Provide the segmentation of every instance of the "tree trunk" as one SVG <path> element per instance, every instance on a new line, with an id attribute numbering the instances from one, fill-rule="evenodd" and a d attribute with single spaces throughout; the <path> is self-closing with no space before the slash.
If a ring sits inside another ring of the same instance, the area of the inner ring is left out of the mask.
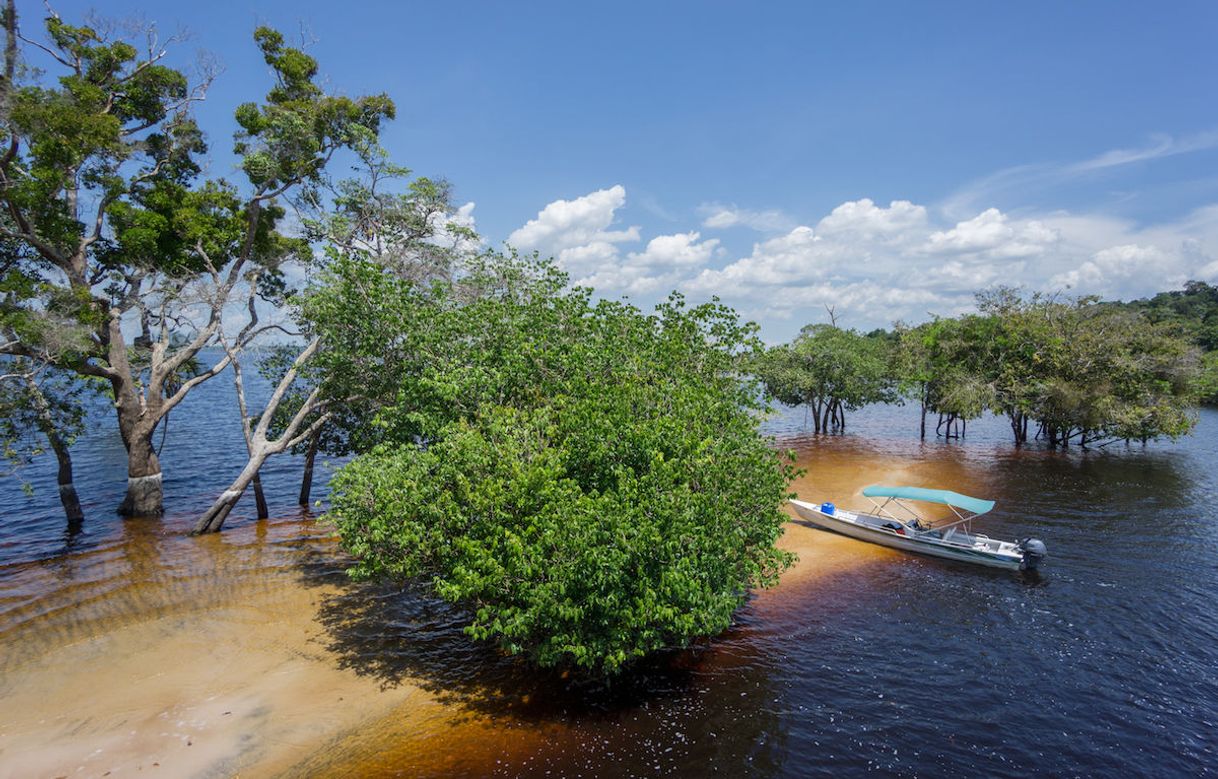
<path id="1" fill-rule="evenodd" d="M 163 512 L 163 499 L 161 467 L 152 440 L 159 417 L 154 412 L 150 413 L 141 400 L 128 359 L 126 343 L 121 330 L 121 314 L 116 310 L 111 310 L 107 336 L 108 361 L 113 372 L 110 379 L 115 400 L 120 433 L 128 454 L 128 483 L 126 495 L 116 512 L 124 516 L 160 516 Z M 161 399 L 157 397 L 155 401 L 158 405 Z"/>
<path id="2" fill-rule="evenodd" d="M 920 440 L 925 441 L 926 437 L 926 417 L 927 413 L 926 396 L 926 391 L 924 387 L 921 398 L 921 410 L 920 433 Z"/>
<path id="3" fill-rule="evenodd" d="M 259 470 L 269 453 L 265 448 L 258 448 L 232 485 L 220 495 L 208 510 L 198 520 L 191 534 L 195 535 L 218 532 L 246 489 L 257 476 Z"/>
<path id="4" fill-rule="evenodd" d="M 69 525 L 79 524 L 84 518 L 78 495 L 73 482 L 73 467 L 68 445 L 59 433 L 46 398 L 31 376 L 27 376 L 26 381 L 31 393 L 39 415 L 39 426 L 56 457 L 58 466 L 57 479 L 59 496 Z"/>
<path id="5" fill-rule="evenodd" d="M 198 520 L 190 535 L 218 532 L 245 490 L 258 476 L 260 469 L 268 457 L 295 446 L 304 440 L 316 436 L 329 417 L 329 413 L 323 413 L 310 425 L 297 435 L 305 418 L 318 409 L 321 396 L 321 387 L 315 387 L 296 412 L 280 437 L 274 440 L 266 439 L 267 430 L 282 398 L 294 381 L 301 366 L 315 354 L 320 344 L 320 338 L 314 338 L 296 359 L 273 393 L 254 430 L 245 432 L 249 459 L 232 485 L 220 495 L 212 505 Z M 245 412 L 242 384 L 237 383 L 244 421 L 248 426 L 248 416 Z M 234 361 L 234 369 L 239 376 L 239 364 Z"/>
<path id="6" fill-rule="evenodd" d="M 265 519 L 269 518 L 269 511 L 263 490 L 259 474 L 257 473 L 253 476 L 252 485 L 254 492 L 257 509 L 257 519 Z"/>
<path id="7" fill-rule="evenodd" d="M 316 434 L 309 438 L 309 445 L 305 457 L 305 461 L 299 497 L 299 505 L 307 507 L 310 503 L 311 488 L 313 479 L 314 464 L 319 445 L 320 435 Z"/>
<path id="8" fill-rule="evenodd" d="M 118 510 L 119 515 L 131 517 L 138 516 L 160 516 L 163 512 L 163 489 L 161 468 L 152 441 L 153 430 L 141 430 L 128 440 L 128 482 L 126 495 Z"/>
<path id="9" fill-rule="evenodd" d="M 49 441 L 58 461 L 58 473 L 57 477 L 59 496 L 69 523 L 80 523 L 84 517 L 77 492 L 73 482 L 73 467 L 69 451 L 57 434 L 48 437 Z"/>

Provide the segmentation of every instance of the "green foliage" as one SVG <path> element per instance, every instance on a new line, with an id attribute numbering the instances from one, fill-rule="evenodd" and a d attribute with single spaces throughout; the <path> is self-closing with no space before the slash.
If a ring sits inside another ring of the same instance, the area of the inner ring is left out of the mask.
<path id="1" fill-rule="evenodd" d="M 1203 356 L 1200 373 L 1196 387 L 1198 393 L 1204 402 L 1212 404 L 1218 404 L 1218 351 L 1210 351 Z"/>
<path id="2" fill-rule="evenodd" d="M 675 296 L 649 316 L 622 302 L 592 302 L 587 290 L 565 290 L 566 278 L 545 263 L 490 255 L 453 283 L 423 288 L 370 263 L 341 260 L 309 310 L 327 333 L 344 330 L 349 307 L 372 319 L 327 359 L 351 348 L 362 372 L 374 358 L 396 382 L 395 399 L 380 415 L 386 442 L 343 468 L 333 482 L 332 515 L 344 544 L 357 558 L 356 575 L 422 578 L 443 598 L 469 606 L 472 620 L 466 632 L 546 666 L 564 665 L 607 674 L 650 652 L 723 631 L 750 587 L 771 584 L 791 558 L 774 547 L 784 520 L 779 510 L 791 472 L 756 429 L 759 388 L 736 370 L 741 358 L 758 350 L 754 329 L 718 303 L 689 308 Z"/>
<path id="3" fill-rule="evenodd" d="M 1026 298 L 1013 290 L 1000 288 L 978 295 L 980 314 L 933 321 L 914 328 L 901 328 L 899 353 L 894 364 L 906 390 L 921 397 L 927 409 L 954 418 L 973 419 L 986 410 L 1008 416 L 1017 444 L 1027 440 L 1027 421 L 1037 424 L 1036 435 L 1054 446 L 1117 439 L 1173 438 L 1188 432 L 1195 422 L 1189 410 L 1196 401 L 1197 350 L 1182 337 L 1175 321 L 1151 321 L 1138 311 L 1085 298 L 1065 301 L 1035 295 Z"/>
<path id="4" fill-rule="evenodd" d="M 844 427 L 844 412 L 858 409 L 870 403 L 890 401 L 895 398 L 895 388 L 891 378 L 889 348 L 884 336 L 864 335 L 830 325 L 819 324 L 806 326 L 792 343 L 772 348 L 754 362 L 754 370 L 762 381 L 769 395 L 787 405 L 808 405 L 813 412 L 816 431 Z"/>
<path id="5" fill-rule="evenodd" d="M 1218 351 L 1218 286 L 1199 281 L 1188 281 L 1182 290 L 1162 292 L 1150 298 L 1126 303 L 1112 303 L 1104 305 L 1128 308 L 1143 313 L 1148 320 L 1154 323 L 1171 323 L 1177 325 L 1190 340 L 1206 352 Z"/>
<path id="6" fill-rule="evenodd" d="M 1188 281 L 1183 289 L 1160 293 L 1150 298 L 1124 303 L 1104 303 L 1105 306 L 1135 311 L 1140 313 L 1153 323 L 1173 326 L 1205 353 L 1205 366 L 1200 375 L 1197 391 L 1203 403 L 1218 404 L 1218 386 L 1213 377 L 1214 352 L 1218 352 L 1218 286 L 1199 281 Z"/>
<path id="7" fill-rule="evenodd" d="M 87 406 L 91 398 L 90 387 L 74 381 L 64 373 L 45 368 L 40 369 L 23 359 L 0 359 L 0 431 L 0 447 L 3 451 L 4 466 L 0 466 L 0 475 L 14 475 L 47 451 L 49 435 L 56 435 L 63 446 L 70 447 L 84 431 Z M 22 486 L 28 493 L 33 488 L 27 483 Z"/>

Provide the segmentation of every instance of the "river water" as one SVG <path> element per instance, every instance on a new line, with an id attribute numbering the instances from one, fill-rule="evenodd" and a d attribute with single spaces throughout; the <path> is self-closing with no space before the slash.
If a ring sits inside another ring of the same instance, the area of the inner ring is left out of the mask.
<path id="1" fill-rule="evenodd" d="M 877 482 L 940 486 L 998 501 L 983 530 L 998 538 L 1041 537 L 1051 554 L 1040 576 L 992 571 L 898 553 L 791 522 L 782 543 L 801 557 L 777 588 L 753 596 L 728 633 L 696 649 L 656 660 L 605 689 L 525 669 L 463 638 L 460 614 L 407 588 L 350 584 L 330 533 L 293 507 L 300 464 L 285 459 L 266 474 L 274 520 L 253 522 L 246 506 L 220 538 L 185 539 L 189 520 L 238 468 L 239 428 L 223 414 L 224 388 L 215 385 L 212 414 L 173 419 L 166 459 L 168 519 L 122 521 L 110 514 L 122 490 L 122 454 L 103 423 L 77 446 L 78 480 L 89 514 L 82 529 L 64 529 L 44 465 L 31 466 L 32 498 L 6 485 L 0 528 L 0 776 L 119 775 L 156 769 L 173 776 L 432 776 L 455 775 L 806 776 L 874 773 L 883 776 L 1204 776 L 1218 773 L 1218 562 L 1218 411 L 1202 410 L 1195 435 L 1179 442 L 1064 453 L 1010 447 L 1001 419 L 979 420 L 963 442 L 917 441 L 917 413 L 907 408 L 872 408 L 851 417 L 848 435 L 815 437 L 803 431 L 801 411 L 786 412 L 766 424 L 806 471 L 793 487 L 805 499 L 857 506 L 861 487 Z"/>

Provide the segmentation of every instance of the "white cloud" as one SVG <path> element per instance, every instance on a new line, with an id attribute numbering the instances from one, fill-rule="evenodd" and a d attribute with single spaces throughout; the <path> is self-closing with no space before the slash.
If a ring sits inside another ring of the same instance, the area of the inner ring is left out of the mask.
<path id="1" fill-rule="evenodd" d="M 1137 148 L 1115 149 L 1107 151 L 1093 158 L 1069 166 L 1065 169 L 1071 172 L 1083 172 L 1124 165 L 1149 160 L 1204 150 L 1218 146 L 1218 129 L 1181 137 L 1175 137 L 1165 134 L 1158 134 L 1152 137 L 1149 145 Z"/>
<path id="2" fill-rule="evenodd" d="M 659 268 L 686 268 L 702 266 L 710 259 L 715 249 L 720 243 L 718 239 L 710 239 L 699 242 L 700 232 L 690 232 L 659 236 L 650 240 L 643 252 L 629 254 L 628 264 L 642 267 Z"/>
<path id="3" fill-rule="evenodd" d="M 564 252 L 572 251 L 570 256 L 588 256 L 589 252 L 603 252 L 603 246 L 639 240 L 639 227 L 629 227 L 623 230 L 609 230 L 615 219 L 616 211 L 625 204 L 627 190 L 620 184 L 606 189 L 602 189 L 571 200 L 556 200 L 544 207 L 537 216 L 508 236 L 508 243 L 521 249 L 532 249 L 558 258 L 560 262 L 565 261 Z"/>
<path id="4" fill-rule="evenodd" d="M 616 255 L 604 262 L 592 273 L 575 281 L 579 285 L 588 286 L 603 292 L 638 295 L 671 289 L 679 283 L 687 272 L 701 268 L 711 259 L 720 243 L 718 239 L 700 240 L 700 232 L 692 232 L 658 236 L 650 240 L 643 251 L 630 253 L 623 261 L 617 261 Z"/>
<path id="5" fill-rule="evenodd" d="M 810 227 L 798 226 L 786 234 L 755 244 L 750 256 L 736 261 L 719 270 L 706 269 L 686 285 L 696 291 L 713 294 L 720 290 L 729 290 L 738 285 L 745 289 L 761 286 L 770 287 L 815 281 L 824 278 L 834 263 L 832 247 L 826 246 L 830 251 L 820 251 L 820 241 Z"/>
<path id="6" fill-rule="evenodd" d="M 453 231 L 450 227 L 464 228 L 476 232 L 476 220 L 474 216 L 475 203 L 471 201 L 459 207 L 456 212 L 447 215 L 440 213 L 433 215 L 433 228 L 436 232 L 430 240 L 434 244 L 451 247 L 462 252 L 474 252 L 479 250 L 484 242 L 481 237 L 471 238 L 466 235 Z"/>
<path id="7" fill-rule="evenodd" d="M 923 205 L 896 199 L 884 207 L 867 198 L 844 202 L 822 217 L 799 224 L 790 220 L 777 231 L 778 218 L 733 206 L 702 206 L 703 226 L 764 225 L 771 234 L 753 242 L 750 250 L 732 255 L 726 238 L 707 238 L 698 230 L 652 236 L 643 247 L 628 252 L 621 244 L 639 239 L 640 230 L 615 228 L 616 213 L 625 205 L 626 190 L 619 185 L 570 200 L 556 200 L 511 236 L 513 244 L 552 251 L 576 281 L 608 296 L 628 294 L 647 304 L 648 297 L 679 288 L 696 298 L 715 295 L 761 323 L 787 321 L 795 325 L 825 320 L 824 306 L 832 305 L 846 327 L 889 326 L 894 320 L 922 321 L 931 314 L 952 315 L 972 309 L 975 292 L 998 284 L 1128 299 L 1179 286 L 1189 278 L 1218 279 L 1218 205 L 1203 207 L 1174 222 L 1143 225 L 1105 215 L 1060 213 L 1017 216 L 990 207 L 946 223 Z M 792 325 L 770 325 L 766 336 L 785 331 Z"/>
<path id="8" fill-rule="evenodd" d="M 927 212 L 925 208 L 905 200 L 891 202 L 888 208 L 878 207 L 868 197 L 859 200 L 846 202 L 838 206 L 818 223 L 817 231 L 821 236 L 838 235 L 852 235 L 866 238 L 906 240 L 916 231 L 922 228 L 927 222 Z"/>
<path id="9" fill-rule="evenodd" d="M 740 226 L 747 227 L 759 232 L 772 232 L 788 230 L 795 225 L 795 220 L 779 210 L 757 210 L 741 209 L 734 205 L 726 205 L 715 203 L 704 203 L 698 207 L 699 213 L 703 215 L 702 227 L 710 229 L 724 229 Z"/>
<path id="10" fill-rule="evenodd" d="M 975 211 L 979 204 L 988 204 L 1000 200 L 1029 202 L 1040 199 L 1040 193 L 1053 190 L 1063 184 L 1136 163 L 1147 162 L 1169 157 L 1200 152 L 1218 147 L 1218 127 L 1189 135 L 1175 136 L 1164 134 L 1152 135 L 1148 144 L 1140 147 L 1110 149 L 1090 158 L 1073 162 L 1046 162 L 1012 166 L 967 183 L 949 196 L 940 205 L 944 213 L 956 217 Z"/>
<path id="11" fill-rule="evenodd" d="M 1056 231 L 1035 220 L 1014 222 L 996 208 L 990 208 L 970 220 L 960 222 L 951 230 L 934 232 L 930 235 L 924 250 L 932 254 L 972 254 L 991 259 L 1007 259 L 1032 257 L 1044 254 L 1059 238 Z"/>
<path id="12" fill-rule="evenodd" d="M 1160 277 L 1170 264 L 1174 264 L 1166 252 L 1156 246 L 1141 246 L 1137 244 L 1125 244 L 1100 250 L 1079 266 L 1067 272 L 1057 274 L 1050 279 L 1051 286 L 1069 289 L 1085 288 L 1093 292 L 1106 291 L 1114 287 L 1116 282 L 1129 278 L 1139 272 L 1149 272 Z"/>

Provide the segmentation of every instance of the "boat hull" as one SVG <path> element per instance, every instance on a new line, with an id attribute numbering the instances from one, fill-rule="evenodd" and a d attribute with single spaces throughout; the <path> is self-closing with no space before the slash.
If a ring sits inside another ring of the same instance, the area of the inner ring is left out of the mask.
<path id="1" fill-rule="evenodd" d="M 790 504 L 800 518 L 818 527 L 860 540 L 904 551 L 990 567 L 1011 570 L 1020 570 L 1023 566 L 1022 558 L 1014 555 L 997 553 L 966 546 L 932 542 L 877 529 L 852 521 L 847 511 L 843 517 L 824 513 L 818 505 L 791 499 Z"/>

